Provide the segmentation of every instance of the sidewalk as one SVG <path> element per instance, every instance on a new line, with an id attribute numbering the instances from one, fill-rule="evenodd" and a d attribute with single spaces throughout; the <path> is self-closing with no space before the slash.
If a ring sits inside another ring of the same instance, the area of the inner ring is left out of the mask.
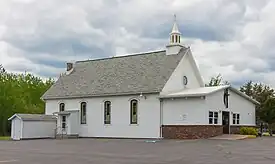
<path id="1" fill-rule="evenodd" d="M 254 137 L 255 136 L 251 137 L 250 135 L 244 135 L 230 134 L 224 134 L 219 136 L 218 136 L 210 138 L 210 139 L 225 140 L 241 140 L 249 138 L 256 138 L 256 136 Z"/>

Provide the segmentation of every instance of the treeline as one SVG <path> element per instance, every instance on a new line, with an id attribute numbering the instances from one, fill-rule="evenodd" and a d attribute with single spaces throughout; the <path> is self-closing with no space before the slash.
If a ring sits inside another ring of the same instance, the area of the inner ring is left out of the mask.
<path id="1" fill-rule="evenodd" d="M 40 98 L 44 92 L 55 82 L 51 79 L 47 79 L 49 80 L 44 81 L 40 78 L 28 73 L 22 74 L 16 74 L 7 72 L 1 64 L 0 66 L 0 136 L 5 136 L 10 134 L 10 122 L 6 120 L 15 113 L 44 113 L 45 104 Z"/>

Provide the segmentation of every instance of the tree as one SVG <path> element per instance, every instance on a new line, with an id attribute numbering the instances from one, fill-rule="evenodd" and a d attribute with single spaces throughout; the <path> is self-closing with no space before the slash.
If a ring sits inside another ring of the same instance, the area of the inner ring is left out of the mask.
<path id="1" fill-rule="evenodd" d="M 268 123 L 269 131 L 271 137 L 272 135 L 272 124 L 274 124 L 275 122 L 275 98 L 273 97 L 268 98 L 261 106 L 261 110 L 258 113 L 261 119 L 262 120 L 267 123 Z"/>
<path id="2" fill-rule="evenodd" d="M 266 100 L 267 100 L 270 98 L 274 98 L 274 89 L 273 89 L 267 85 L 266 85 L 262 83 L 253 83 L 252 81 L 248 81 L 248 82 L 244 84 L 244 85 L 240 87 L 240 91 L 246 94 L 252 98 L 256 100 L 261 104 L 264 104 Z M 262 105 L 257 105 L 256 108 L 256 119 L 257 125 L 261 120 L 264 121 L 261 117 L 260 113 L 259 113 L 262 109 L 263 108 Z"/>
<path id="3" fill-rule="evenodd" d="M 31 74 L 26 73 L 22 74 L 15 74 L 6 72 L 4 68 L 1 66 L 0 70 L 2 70 L 0 73 L 0 135 L 8 135 L 10 128 L 10 123 L 7 119 L 15 113 L 44 113 L 45 105 L 43 101 L 40 98 L 43 94 L 54 82 L 52 79 L 49 79 L 44 82 L 42 79 Z"/>
<path id="4" fill-rule="evenodd" d="M 209 82 L 209 83 L 204 86 L 208 86 L 206 87 L 214 86 L 228 85 L 231 84 L 227 81 L 224 81 L 221 75 L 222 74 L 218 74 L 216 77 L 212 77 Z"/>
<path id="5" fill-rule="evenodd" d="M 7 72 L 6 71 L 3 66 L 3 65 L 0 64 L 0 74 Z"/>
<path id="6" fill-rule="evenodd" d="M 251 97 L 255 96 L 253 94 L 253 85 L 252 81 L 248 81 L 248 82 L 244 84 L 244 85 L 240 87 L 240 91 Z"/>

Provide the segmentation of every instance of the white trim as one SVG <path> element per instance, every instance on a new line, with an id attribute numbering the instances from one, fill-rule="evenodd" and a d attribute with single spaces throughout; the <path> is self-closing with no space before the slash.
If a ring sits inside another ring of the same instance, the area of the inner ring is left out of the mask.
<path id="1" fill-rule="evenodd" d="M 219 121 L 220 116 L 219 118 L 219 111 L 212 110 L 208 110 L 208 123 L 209 125 L 219 125 L 220 122 Z M 217 119 L 217 123 L 215 124 L 215 120 L 214 122 L 215 118 L 215 113 L 217 113 L 218 115 Z M 212 112 L 213 114 L 213 116 L 211 117 L 209 117 L 209 113 Z M 209 121 L 210 118 L 212 118 L 212 123 L 210 124 Z"/>
<path id="2" fill-rule="evenodd" d="M 20 139 L 19 139 L 20 141 L 23 137 L 23 123 L 24 123 L 22 119 L 21 122 L 21 126 Z"/>
<path id="3" fill-rule="evenodd" d="M 140 98 L 139 97 L 141 96 L 133 96 L 127 100 L 131 102 L 133 100 L 138 100 L 136 101 L 140 102 Z"/>
<path id="4" fill-rule="evenodd" d="M 245 98 L 258 105 L 261 103 L 259 102 L 258 101 L 253 99 L 244 93 L 240 91 L 235 88 L 234 88 L 231 86 L 229 86 L 229 89 L 239 95 Z"/>
<path id="5" fill-rule="evenodd" d="M 232 112 L 231 116 L 232 114 L 232 125 L 241 125 L 240 124 L 241 116 L 240 112 Z M 236 114 L 235 123 L 236 124 L 234 124 L 233 120 L 234 122 L 234 116 L 233 118 L 234 114 Z M 237 119 L 237 115 L 239 115 L 239 119 Z M 239 124 L 237 124 L 237 120 L 239 120 Z"/>
<path id="6" fill-rule="evenodd" d="M 13 120 L 15 117 L 19 118 L 21 120 L 23 119 L 16 114 L 12 115 L 8 120 L 9 121 Z"/>
<path id="7" fill-rule="evenodd" d="M 103 105 L 103 111 L 102 109 L 103 113 L 103 122 L 104 126 L 111 126 L 112 122 L 112 101 L 110 100 L 104 100 Z M 108 124 L 105 123 L 105 104 L 106 102 L 110 102 L 110 123 Z"/>
<path id="8" fill-rule="evenodd" d="M 176 92 L 174 91 L 175 92 L 170 92 L 162 93 L 157 97 L 160 98 L 169 98 L 186 97 L 199 97 L 204 96 L 215 93 L 223 89 L 227 89 L 227 88 L 234 92 L 235 93 L 246 99 L 255 104 L 257 105 L 261 104 L 259 102 L 253 99 L 244 93 L 243 93 L 235 88 L 231 87 L 233 86 L 228 85 L 224 85 L 224 86 L 217 87 L 217 89 L 207 92 L 201 93 L 186 94 L 180 95 L 181 94 L 177 95 L 168 95 Z M 178 92 L 185 91 L 183 90 L 179 90 L 181 91 L 176 91 Z M 194 89 L 196 89 L 195 87 Z"/>
<path id="9" fill-rule="evenodd" d="M 190 57 L 191 61 L 190 59 L 191 64 L 193 67 L 195 75 L 196 76 L 198 81 L 199 81 L 200 86 L 203 87 L 205 86 L 205 84 L 201 75 L 198 67 L 194 58 L 191 50 L 189 46 L 187 52 L 191 53 L 189 54 L 191 58 Z"/>
<path id="10" fill-rule="evenodd" d="M 117 54 L 114 56 L 109 58 L 116 58 L 128 56 L 135 55 L 141 55 L 150 53 L 154 53 L 165 52 L 165 50 L 161 49 L 157 50 L 147 51 L 135 53 L 125 54 Z M 102 58 L 105 59 L 110 59 L 108 58 Z M 80 62 L 82 61 L 77 61 Z"/>

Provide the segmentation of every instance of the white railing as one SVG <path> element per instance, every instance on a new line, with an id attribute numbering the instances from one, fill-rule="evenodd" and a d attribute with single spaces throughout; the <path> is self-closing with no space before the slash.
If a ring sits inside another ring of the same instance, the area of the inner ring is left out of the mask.
<path id="1" fill-rule="evenodd" d="M 67 125 L 64 129 L 62 126 L 60 126 L 56 128 L 55 131 L 55 138 L 57 138 L 57 136 L 61 136 L 61 139 L 63 139 L 63 137 L 67 135 L 68 126 Z"/>

